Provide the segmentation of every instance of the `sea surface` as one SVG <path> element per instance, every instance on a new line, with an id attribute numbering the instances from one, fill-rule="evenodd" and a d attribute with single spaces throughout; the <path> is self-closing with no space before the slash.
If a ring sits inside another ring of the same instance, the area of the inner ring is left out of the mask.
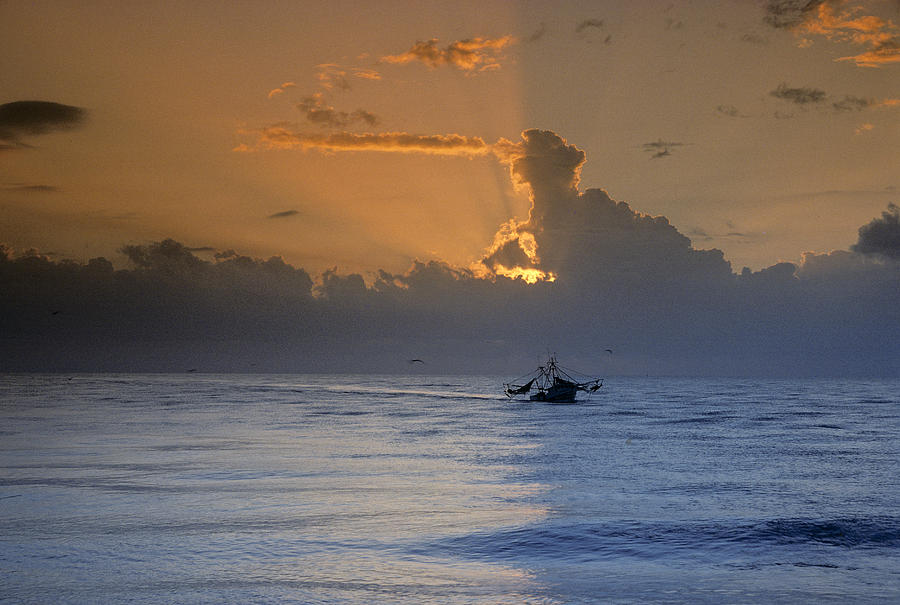
<path id="1" fill-rule="evenodd" d="M 503 377 L 248 375 L 0 375 L 0 603 L 487 603 L 899 603 L 900 592 L 900 381 L 611 378 L 588 402 L 571 405 L 512 402 L 501 395 Z"/>

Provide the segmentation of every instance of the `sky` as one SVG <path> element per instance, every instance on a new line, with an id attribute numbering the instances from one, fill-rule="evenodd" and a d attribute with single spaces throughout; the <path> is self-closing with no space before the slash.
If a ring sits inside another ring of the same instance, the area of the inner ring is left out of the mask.
<path id="1" fill-rule="evenodd" d="M 715 2 L 496 2 L 32 3 L 0 1 L 0 218 L 6 367 L 13 370 L 171 369 L 175 368 L 404 371 L 403 359 L 431 355 L 430 371 L 505 370 L 537 359 L 551 348 L 620 373 L 898 375 L 900 267 L 900 1 L 794 0 Z"/>

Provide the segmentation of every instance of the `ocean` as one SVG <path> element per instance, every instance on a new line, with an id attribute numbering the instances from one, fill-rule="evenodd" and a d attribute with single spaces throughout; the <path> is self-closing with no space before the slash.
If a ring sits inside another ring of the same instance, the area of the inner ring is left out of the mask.
<path id="1" fill-rule="evenodd" d="M 0 603 L 33 603 L 468 603 L 900 603 L 900 380 L 762 380 L 611 377 L 588 402 L 568 405 L 508 401 L 501 393 L 503 377 L 326 375 L 1 375 L 0 380 Z"/>

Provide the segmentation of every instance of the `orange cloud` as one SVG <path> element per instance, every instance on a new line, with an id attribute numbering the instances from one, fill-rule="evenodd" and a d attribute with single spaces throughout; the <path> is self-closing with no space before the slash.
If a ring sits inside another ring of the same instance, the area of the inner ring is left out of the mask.
<path id="1" fill-rule="evenodd" d="M 256 131 L 258 139 L 254 145 L 241 144 L 234 148 L 235 151 L 248 152 L 272 149 L 317 149 L 334 152 L 339 151 L 372 151 L 402 153 L 420 153 L 438 155 L 468 156 L 486 154 L 491 148 L 479 137 L 469 137 L 457 134 L 439 135 L 418 135 L 401 132 L 373 133 L 358 133 L 344 132 L 329 134 L 306 133 L 295 131 L 283 125 L 275 125 Z"/>
<path id="2" fill-rule="evenodd" d="M 552 132 L 533 129 L 522 133 L 522 140 L 516 143 L 502 138 L 491 149 L 501 162 L 509 166 L 511 180 L 518 189 L 528 191 L 531 203 L 528 219 L 523 221 L 512 219 L 502 225 L 495 235 L 493 244 L 486 250 L 482 259 L 472 266 L 479 275 L 490 277 L 496 275 L 533 283 L 540 281 L 555 281 L 557 277 L 551 263 L 546 263 L 539 251 L 542 242 L 554 250 L 553 236 L 544 231 L 555 232 L 561 216 L 557 205 L 580 198 L 581 194 L 578 190 L 581 168 L 585 160 L 585 153 Z"/>
<path id="3" fill-rule="evenodd" d="M 900 28 L 891 20 L 871 14 L 861 5 L 850 6 L 846 0 L 834 0 L 830 2 L 822 2 L 813 10 L 807 12 L 804 19 L 793 28 L 796 33 L 803 35 L 819 35 L 836 42 L 846 42 L 862 46 L 868 46 L 869 50 L 863 53 L 838 58 L 837 61 L 851 61 L 862 67 L 878 67 L 892 63 L 900 63 Z M 809 44 L 809 40 L 804 40 L 805 45 Z"/>
<path id="4" fill-rule="evenodd" d="M 877 44 L 892 36 L 887 31 L 893 24 L 889 21 L 873 15 L 861 15 L 863 8 L 859 6 L 851 7 L 836 13 L 836 8 L 846 7 L 846 2 L 834 3 L 823 3 L 818 6 L 813 18 L 807 20 L 800 27 L 801 32 L 822 35 L 840 40 L 850 39 L 859 44 L 868 43 Z"/>
<path id="5" fill-rule="evenodd" d="M 499 69 L 500 65 L 496 59 L 497 54 L 505 47 L 515 42 L 512 36 L 507 35 L 501 38 L 492 39 L 486 38 L 475 38 L 453 42 L 445 48 L 438 48 L 438 40 L 434 38 L 427 41 L 419 41 L 409 50 L 401 54 L 382 57 L 381 61 L 396 64 L 403 64 L 415 61 L 420 61 L 432 67 L 438 67 L 444 65 L 449 65 L 464 71 Z"/>
<path id="6" fill-rule="evenodd" d="M 353 75 L 358 78 L 364 79 L 375 80 L 381 80 L 381 76 L 380 73 L 372 69 L 354 68 L 353 71 Z"/>
<path id="7" fill-rule="evenodd" d="M 381 80 L 381 74 L 374 69 L 352 67 L 348 68 L 334 63 L 316 65 L 318 72 L 316 77 L 321 87 L 329 91 L 334 90 L 347 91 L 352 88 L 350 81 L 353 78 L 372 80 Z"/>
<path id="8" fill-rule="evenodd" d="M 894 39 L 879 45 L 873 50 L 857 55 L 839 58 L 838 61 L 854 61 L 858 66 L 867 67 L 879 67 L 891 63 L 900 63 L 900 36 Z"/>
<path id="9" fill-rule="evenodd" d="M 324 127 L 339 128 L 344 128 L 354 122 L 362 122 L 374 127 L 379 121 L 377 116 L 372 113 L 362 109 L 358 109 L 353 112 L 339 111 L 325 103 L 322 93 L 317 93 L 303 99 L 296 107 L 305 114 L 308 121 Z"/>
<path id="10" fill-rule="evenodd" d="M 279 87 L 271 90 L 268 94 L 268 98 L 271 99 L 280 94 L 284 93 L 285 89 L 295 87 L 297 85 L 293 82 L 285 82 Z"/>
<path id="11" fill-rule="evenodd" d="M 336 88 L 340 90 L 349 90 L 351 87 L 347 78 L 347 72 L 337 64 L 321 64 L 317 66 L 318 71 L 317 78 L 320 84 L 324 89 L 329 90 Z"/>

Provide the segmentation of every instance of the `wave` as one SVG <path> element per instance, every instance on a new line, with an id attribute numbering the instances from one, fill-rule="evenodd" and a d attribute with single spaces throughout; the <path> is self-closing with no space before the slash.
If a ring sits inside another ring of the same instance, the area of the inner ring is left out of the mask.
<path id="1" fill-rule="evenodd" d="M 323 385 L 315 385 L 321 392 L 343 395 L 370 395 L 388 399 L 402 398 L 411 396 L 447 400 L 478 400 L 482 401 L 499 400 L 507 399 L 499 394 L 475 393 L 452 391 L 435 391 L 417 388 L 375 387 L 340 385 L 331 386 Z"/>
<path id="2" fill-rule="evenodd" d="M 622 521 L 598 523 L 554 523 L 504 529 L 496 532 L 478 532 L 445 540 L 429 547 L 452 555 L 480 559 L 570 559 L 583 560 L 628 557 L 647 559 L 659 559 L 677 556 L 712 558 L 741 557 L 751 554 L 777 556 L 779 552 L 794 551 L 803 546 L 814 546 L 820 549 L 900 549 L 900 518 L 886 516 L 871 518 L 845 518 L 823 519 L 788 518 L 749 522 L 712 521 L 708 522 L 678 522 Z"/>

